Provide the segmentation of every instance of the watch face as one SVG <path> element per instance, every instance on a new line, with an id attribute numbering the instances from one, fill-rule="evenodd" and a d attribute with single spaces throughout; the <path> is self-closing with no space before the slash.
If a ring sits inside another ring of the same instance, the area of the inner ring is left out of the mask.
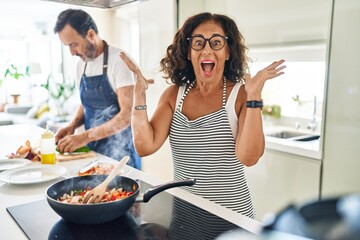
<path id="1" fill-rule="evenodd" d="M 147 105 L 138 105 L 133 108 L 136 110 L 147 110 Z"/>

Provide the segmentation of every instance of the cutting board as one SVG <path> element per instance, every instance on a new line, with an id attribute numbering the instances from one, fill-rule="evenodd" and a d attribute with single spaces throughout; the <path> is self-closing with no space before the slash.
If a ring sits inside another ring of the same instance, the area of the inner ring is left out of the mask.
<path id="1" fill-rule="evenodd" d="M 65 161 L 76 160 L 80 159 L 96 157 L 96 153 L 93 151 L 88 151 L 90 152 L 82 153 L 74 153 L 58 154 L 56 155 L 57 161 L 61 161 L 59 162 Z"/>

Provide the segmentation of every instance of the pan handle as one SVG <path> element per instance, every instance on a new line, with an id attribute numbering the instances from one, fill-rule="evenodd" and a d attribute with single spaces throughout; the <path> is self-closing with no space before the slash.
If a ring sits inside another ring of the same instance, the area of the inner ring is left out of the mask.
<path id="1" fill-rule="evenodd" d="M 184 180 L 174 181 L 170 182 L 150 188 L 143 194 L 143 198 L 141 200 L 144 202 L 148 202 L 152 197 L 161 192 L 168 189 L 181 186 L 191 186 L 195 184 L 196 183 L 196 179 L 186 179 Z"/>

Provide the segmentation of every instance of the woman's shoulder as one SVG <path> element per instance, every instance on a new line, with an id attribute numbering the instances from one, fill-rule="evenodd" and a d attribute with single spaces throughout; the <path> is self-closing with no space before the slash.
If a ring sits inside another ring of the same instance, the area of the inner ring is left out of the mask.
<path id="1" fill-rule="evenodd" d="M 179 86 L 175 85 L 169 85 L 164 91 L 161 96 L 160 101 L 164 103 L 167 102 L 173 108 L 174 108 L 176 101 L 179 88 Z"/>
<path id="2" fill-rule="evenodd" d="M 162 95 L 164 97 L 169 99 L 174 97 L 176 98 L 179 88 L 177 85 L 171 85 L 167 87 L 164 91 Z"/>

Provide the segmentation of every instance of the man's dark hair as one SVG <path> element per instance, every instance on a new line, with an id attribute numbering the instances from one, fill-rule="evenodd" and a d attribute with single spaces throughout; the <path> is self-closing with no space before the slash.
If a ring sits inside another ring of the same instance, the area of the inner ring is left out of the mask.
<path id="1" fill-rule="evenodd" d="M 96 24 L 89 14 L 82 10 L 76 9 L 67 9 L 60 13 L 57 19 L 54 29 L 54 33 L 57 33 L 63 30 L 64 27 L 68 24 L 79 33 L 82 37 L 86 37 L 86 35 L 89 29 L 93 29 L 96 33 L 97 35 L 98 31 Z"/>

